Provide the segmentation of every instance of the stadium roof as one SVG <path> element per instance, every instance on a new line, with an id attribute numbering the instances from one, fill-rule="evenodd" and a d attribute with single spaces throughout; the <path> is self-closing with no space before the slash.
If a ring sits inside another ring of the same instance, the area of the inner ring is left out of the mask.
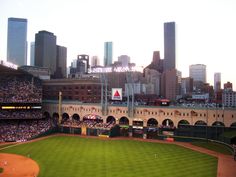
<path id="1" fill-rule="evenodd" d="M 19 74 L 23 75 L 21 74 L 25 75 L 28 74 L 26 75 L 30 75 L 30 74 L 20 69 L 15 69 L 5 66 L 1 64 L 0 65 L 0 74 L 9 74 L 7 75 L 14 74 Z"/>

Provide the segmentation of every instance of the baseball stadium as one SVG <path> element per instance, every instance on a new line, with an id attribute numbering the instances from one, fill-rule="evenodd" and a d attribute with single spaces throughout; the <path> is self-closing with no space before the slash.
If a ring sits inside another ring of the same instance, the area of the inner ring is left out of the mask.
<path id="1" fill-rule="evenodd" d="M 192 107 L 149 105 L 138 105 L 133 108 L 126 105 L 108 104 L 102 102 L 89 102 L 89 97 L 87 102 L 74 101 L 62 96 L 79 86 L 90 91 L 95 88 L 97 93 L 102 90 L 102 84 L 84 81 L 72 82 L 68 88 L 62 86 L 64 81 L 59 81 L 51 87 L 57 96 L 57 100 L 47 99 L 53 95 L 46 92 L 50 88 L 50 84 L 20 69 L 15 69 L 0 65 L 0 177 L 118 177 L 140 177 L 144 176 L 155 177 L 235 177 L 236 171 L 236 163 L 234 155 L 236 140 L 236 108 L 208 107 Z"/>

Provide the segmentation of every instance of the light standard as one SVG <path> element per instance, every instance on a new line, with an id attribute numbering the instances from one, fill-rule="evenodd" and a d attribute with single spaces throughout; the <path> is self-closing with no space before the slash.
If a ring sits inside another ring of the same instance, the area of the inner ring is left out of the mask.
<path id="1" fill-rule="evenodd" d="M 207 108 L 206 117 L 206 139 L 208 142 L 208 105 L 205 107 Z"/>

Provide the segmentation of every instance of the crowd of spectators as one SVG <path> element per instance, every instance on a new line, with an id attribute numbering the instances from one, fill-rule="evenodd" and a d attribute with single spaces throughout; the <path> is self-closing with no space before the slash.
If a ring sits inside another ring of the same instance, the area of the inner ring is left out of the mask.
<path id="1" fill-rule="evenodd" d="M 88 120 L 88 119 L 81 121 L 73 119 L 68 119 L 62 122 L 62 126 L 70 127 L 74 127 L 77 128 L 85 126 L 85 127 L 90 128 L 101 129 L 105 129 L 110 130 L 115 124 L 115 122 L 112 122 L 104 123 L 100 121 L 94 120 Z"/>
<path id="2" fill-rule="evenodd" d="M 26 141 L 47 131 L 54 127 L 55 127 L 55 125 L 52 121 L 51 119 L 41 119 L 39 120 L 0 120 L 0 142 L 19 142 Z"/>
<path id="3" fill-rule="evenodd" d="M 38 119 L 42 118 L 42 114 L 41 110 L 0 110 L 0 119 Z"/>
<path id="4" fill-rule="evenodd" d="M 13 75 L 5 76 L 7 75 L 1 75 L 0 78 L 0 103 L 41 103 L 42 101 L 42 84 L 40 80 L 39 79 L 32 76 L 26 75 L 21 75 L 17 76 Z"/>

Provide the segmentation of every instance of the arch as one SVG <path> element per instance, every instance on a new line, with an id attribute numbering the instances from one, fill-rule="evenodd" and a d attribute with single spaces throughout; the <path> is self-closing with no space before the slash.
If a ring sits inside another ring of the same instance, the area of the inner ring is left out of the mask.
<path id="1" fill-rule="evenodd" d="M 112 116 L 108 116 L 106 120 L 106 123 L 113 123 L 114 122 L 115 124 L 116 121 L 114 117 Z"/>
<path id="2" fill-rule="evenodd" d="M 236 128 L 236 122 L 234 122 L 229 126 L 232 128 Z"/>
<path id="3" fill-rule="evenodd" d="M 157 127 L 158 125 L 158 121 L 154 118 L 150 118 L 149 120 L 148 118 L 147 125 L 149 127 Z"/>
<path id="4" fill-rule="evenodd" d="M 190 124 L 187 120 L 183 119 L 178 122 L 178 127 L 184 125 L 190 125 Z"/>
<path id="5" fill-rule="evenodd" d="M 75 113 L 75 114 L 72 115 L 72 119 L 79 121 L 80 120 L 80 116 L 79 115 Z"/>
<path id="6" fill-rule="evenodd" d="M 59 119 L 59 114 L 54 112 L 52 116 L 54 119 Z"/>
<path id="7" fill-rule="evenodd" d="M 223 122 L 219 121 L 215 121 L 212 125 L 213 126 L 219 126 L 224 127 L 225 126 Z"/>
<path id="8" fill-rule="evenodd" d="M 129 125 L 129 119 L 126 117 L 121 117 L 119 121 L 119 125 Z"/>
<path id="9" fill-rule="evenodd" d="M 63 123 L 67 121 L 68 119 L 69 121 L 69 115 L 66 113 L 64 113 L 63 112 L 62 117 L 61 123 Z"/>
<path id="10" fill-rule="evenodd" d="M 54 112 L 52 115 L 52 118 L 55 123 L 55 124 L 59 123 L 59 114 Z"/>
<path id="11" fill-rule="evenodd" d="M 172 120 L 170 119 L 165 119 L 164 121 L 163 119 L 162 125 L 165 127 L 174 127 L 174 124 Z"/>
<path id="12" fill-rule="evenodd" d="M 199 121 L 196 121 L 194 125 L 197 126 L 207 126 L 207 123 L 206 122 L 202 120 L 197 120 Z"/>
<path id="13" fill-rule="evenodd" d="M 50 118 L 50 113 L 46 111 L 43 113 L 43 118 Z"/>

